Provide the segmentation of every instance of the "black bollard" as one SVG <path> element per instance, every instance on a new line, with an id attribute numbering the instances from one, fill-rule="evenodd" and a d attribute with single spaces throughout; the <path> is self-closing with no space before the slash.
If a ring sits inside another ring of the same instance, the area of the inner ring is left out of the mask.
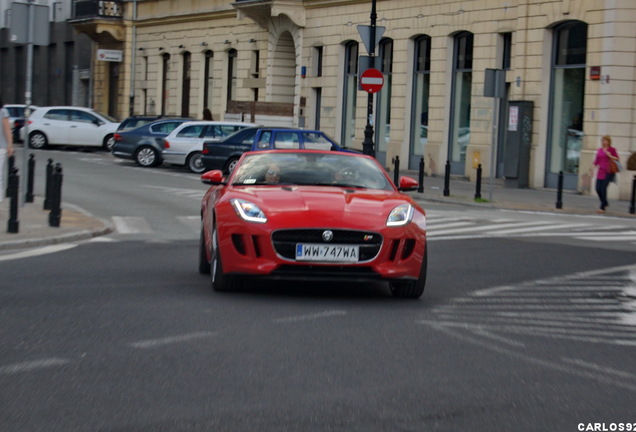
<path id="1" fill-rule="evenodd" d="M 394 166 L 394 182 L 396 186 L 399 186 L 399 173 L 400 165 L 399 156 L 395 156 L 394 160 L 393 158 Z"/>
<path id="2" fill-rule="evenodd" d="M 8 193 L 7 195 L 10 200 L 10 216 L 8 221 L 7 232 L 10 233 L 19 233 L 18 209 L 19 187 L 19 181 L 18 168 L 12 167 L 8 177 L 8 188 L 7 186 Z"/>
<path id="3" fill-rule="evenodd" d="M 479 164 L 477 170 L 476 186 L 475 199 L 481 199 L 481 192 L 482 172 L 482 166 L 483 165 Z"/>
<path id="4" fill-rule="evenodd" d="M 418 193 L 423 193 L 424 191 L 424 178 L 425 164 L 424 159 L 425 158 L 421 157 L 419 165 L 418 187 Z"/>
<path id="5" fill-rule="evenodd" d="M 12 171 L 15 165 L 15 156 L 13 155 L 8 158 L 8 163 L 7 168 L 8 166 L 7 172 L 10 174 Z M 7 184 L 5 196 L 6 195 L 8 198 L 10 195 L 8 182 Z"/>
<path id="6" fill-rule="evenodd" d="M 61 211 L 61 198 L 62 178 L 63 178 L 61 165 L 57 163 L 54 169 L 52 176 L 52 189 L 51 210 L 49 214 L 49 225 L 52 227 L 60 227 Z"/>
<path id="7" fill-rule="evenodd" d="M 630 202 L 629 213 L 631 214 L 635 214 L 636 212 L 636 175 L 633 176 L 632 185 L 631 198 Z"/>
<path id="8" fill-rule="evenodd" d="M 34 185 L 35 157 L 34 154 L 30 154 L 28 162 L 27 185 L 27 189 L 25 197 L 25 202 L 32 203 L 34 199 L 33 191 Z"/>
<path id="9" fill-rule="evenodd" d="M 48 159 L 46 167 L 45 196 L 43 206 L 43 210 L 51 210 L 51 186 L 53 171 L 53 159 Z"/>
<path id="10" fill-rule="evenodd" d="M 447 160 L 445 168 L 445 174 L 444 185 L 443 196 L 449 196 L 450 194 L 449 185 L 450 187 L 450 161 Z"/>
<path id="11" fill-rule="evenodd" d="M 558 209 L 562 209 L 563 204 L 562 200 L 563 184 L 563 171 L 559 171 L 558 184 L 557 195 L 556 208 Z"/>

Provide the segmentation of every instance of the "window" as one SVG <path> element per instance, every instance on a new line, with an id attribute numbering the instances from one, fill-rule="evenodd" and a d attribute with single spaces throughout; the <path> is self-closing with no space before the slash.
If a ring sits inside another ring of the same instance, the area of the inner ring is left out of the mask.
<path id="1" fill-rule="evenodd" d="M 345 45 L 344 71 L 343 106 L 341 142 L 343 146 L 352 146 L 355 136 L 355 118 L 357 89 L 358 51 L 358 42 L 350 42 Z"/>
<path id="2" fill-rule="evenodd" d="M 323 46 L 314 47 L 314 49 L 313 73 L 315 77 L 320 77 L 322 76 L 323 60 Z"/>
<path id="3" fill-rule="evenodd" d="M 554 31 L 553 59 L 552 66 L 550 131 L 548 173 L 557 174 L 562 171 L 566 174 L 572 174 L 578 177 L 583 127 L 587 34 L 587 24 L 577 21 L 572 21 L 559 25 Z"/>
<path id="4" fill-rule="evenodd" d="M 92 115 L 88 113 L 82 111 L 70 110 L 70 120 L 73 121 L 81 122 L 86 123 L 93 123 L 98 121 L 98 119 Z"/>
<path id="5" fill-rule="evenodd" d="M 203 125 L 194 125 L 192 126 L 188 126 L 184 128 L 180 131 L 178 132 L 177 137 L 186 138 L 199 138 L 201 135 L 205 126 Z"/>
<path id="6" fill-rule="evenodd" d="M 378 93 L 377 102 L 376 127 L 376 152 L 386 152 L 387 145 L 390 140 L 391 116 L 392 82 L 393 48 L 393 40 L 386 38 L 381 40 L 379 45 L 380 69 L 384 76 L 384 84 L 382 88 Z"/>
<path id="7" fill-rule="evenodd" d="M 165 115 L 167 111 L 168 99 L 168 81 L 169 69 L 170 55 L 165 53 L 162 57 L 162 76 L 161 80 L 162 84 L 161 102 L 161 114 Z"/>
<path id="8" fill-rule="evenodd" d="M 464 163 L 466 159 L 466 149 L 470 139 L 471 94 L 472 88 L 473 35 L 472 33 L 467 32 L 463 32 L 455 36 L 454 43 L 453 78 L 452 89 L 451 112 L 451 124 L 449 142 L 449 159 L 451 162 L 451 170 L 455 173 L 464 173 Z"/>
<path id="9" fill-rule="evenodd" d="M 409 163 L 409 168 L 414 169 L 419 168 L 419 159 L 425 154 L 424 150 L 428 140 L 429 108 L 430 82 L 430 66 L 431 38 L 428 36 L 421 36 L 415 40 L 415 50 L 413 82 L 413 105 L 411 121 L 411 144 L 410 155 L 415 157 L 410 158 Z"/>
<path id="10" fill-rule="evenodd" d="M 228 77 L 227 98 L 228 102 L 231 101 L 236 100 L 237 82 L 237 52 L 234 48 L 228 51 Z"/>
<path id="11" fill-rule="evenodd" d="M 182 83 L 181 117 L 188 117 L 189 115 L 190 96 L 191 80 L 191 53 L 186 51 L 182 55 L 183 66 Z"/>
<path id="12" fill-rule="evenodd" d="M 501 33 L 502 43 L 502 58 L 501 69 L 507 70 L 511 70 L 511 63 L 512 41 L 512 33 Z"/>
<path id="13" fill-rule="evenodd" d="M 204 79 L 203 92 L 204 90 L 203 99 L 203 106 L 212 109 L 210 108 L 214 106 L 212 94 L 213 94 L 213 60 L 214 56 L 212 51 L 209 50 L 204 53 Z"/>

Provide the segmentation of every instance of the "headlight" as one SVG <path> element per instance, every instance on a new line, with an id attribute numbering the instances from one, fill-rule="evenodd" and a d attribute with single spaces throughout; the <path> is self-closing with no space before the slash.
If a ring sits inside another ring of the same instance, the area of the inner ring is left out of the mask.
<path id="1" fill-rule="evenodd" d="M 412 220 L 413 212 L 413 207 L 409 204 L 403 204 L 394 208 L 390 213 L 388 217 L 386 222 L 387 226 L 402 226 L 408 224 Z"/>
<path id="2" fill-rule="evenodd" d="M 240 199 L 232 199 L 231 203 L 237 213 L 243 220 L 251 222 L 260 223 L 264 223 L 268 221 L 263 211 L 257 206 L 251 202 Z"/>

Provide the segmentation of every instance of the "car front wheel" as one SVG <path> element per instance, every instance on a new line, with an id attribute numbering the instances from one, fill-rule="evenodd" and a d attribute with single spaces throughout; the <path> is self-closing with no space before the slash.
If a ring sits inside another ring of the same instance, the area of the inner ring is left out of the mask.
<path id="1" fill-rule="evenodd" d="M 33 148 L 34 149 L 41 149 L 45 148 L 48 144 L 47 138 L 46 137 L 43 133 L 39 132 L 34 132 L 29 135 L 29 147 Z"/>
<path id="2" fill-rule="evenodd" d="M 204 170 L 202 159 L 202 152 L 192 152 L 188 157 L 186 164 L 189 170 L 194 173 L 202 173 Z"/>
<path id="3" fill-rule="evenodd" d="M 398 298 L 416 299 L 422 296 L 425 288 L 427 273 L 427 246 L 425 246 L 424 253 L 419 276 L 417 280 L 403 281 L 396 281 L 390 282 L 390 287 L 393 297 Z"/>
<path id="4" fill-rule="evenodd" d="M 157 150 L 151 147 L 147 146 L 142 146 L 135 154 L 135 159 L 136 163 L 143 167 L 153 167 L 159 165 L 159 156 Z"/>
<path id="5" fill-rule="evenodd" d="M 238 289 L 238 281 L 235 277 L 229 276 L 224 273 L 223 266 L 218 245 L 218 236 L 216 228 L 215 226 L 212 235 L 211 266 L 210 276 L 211 274 L 211 285 L 213 290 L 222 292 L 225 291 L 232 291 Z"/>

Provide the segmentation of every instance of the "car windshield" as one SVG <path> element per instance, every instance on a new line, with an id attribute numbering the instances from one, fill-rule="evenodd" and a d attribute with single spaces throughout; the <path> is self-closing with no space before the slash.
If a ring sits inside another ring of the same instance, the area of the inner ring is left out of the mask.
<path id="1" fill-rule="evenodd" d="M 248 153 L 237 168 L 232 179 L 232 185 L 239 186 L 268 185 L 274 184 L 289 185 L 308 185 L 371 189 L 394 190 L 380 166 L 374 161 L 363 156 L 343 153 L 301 151 L 295 152 L 282 151 L 278 152 Z"/>

